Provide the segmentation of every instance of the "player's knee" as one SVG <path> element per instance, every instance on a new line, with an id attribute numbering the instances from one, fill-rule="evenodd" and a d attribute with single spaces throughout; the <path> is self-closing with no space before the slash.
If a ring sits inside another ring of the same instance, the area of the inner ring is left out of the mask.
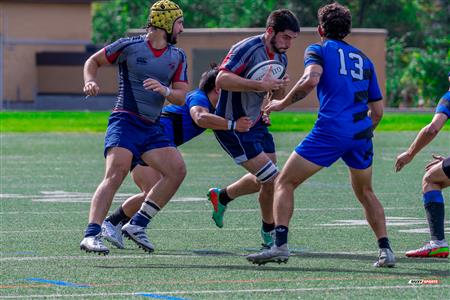
<path id="1" fill-rule="evenodd" d="M 122 168 L 115 168 L 117 169 L 110 170 L 107 172 L 105 176 L 104 181 L 108 186 L 119 186 L 127 175 L 128 173 L 128 169 Z"/>
<path id="2" fill-rule="evenodd" d="M 436 186 L 440 186 L 441 185 L 437 182 L 435 182 L 432 170 L 428 170 L 424 175 L 422 179 L 422 192 L 424 193 L 430 190 L 432 190 L 436 188 Z"/>
<path id="3" fill-rule="evenodd" d="M 257 171 L 255 175 L 258 181 L 262 184 L 273 184 L 274 180 L 278 174 L 278 169 L 276 165 L 271 161 L 268 161 L 264 166 Z"/>
<path id="4" fill-rule="evenodd" d="M 183 181 L 187 174 L 186 166 L 183 160 L 179 161 L 178 161 L 173 164 L 171 169 L 169 173 L 168 171 L 168 176 L 172 177 L 174 180 L 179 181 Z"/>

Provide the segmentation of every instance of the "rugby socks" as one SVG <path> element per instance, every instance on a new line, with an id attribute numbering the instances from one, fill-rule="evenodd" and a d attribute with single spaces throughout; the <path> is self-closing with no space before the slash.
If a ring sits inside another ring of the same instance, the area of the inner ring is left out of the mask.
<path id="1" fill-rule="evenodd" d="M 440 190 L 427 191 L 423 196 L 424 206 L 429 226 L 431 236 L 431 240 L 442 240 L 445 238 L 444 229 L 444 220 L 445 216 L 444 199 L 442 193 Z"/>
<path id="2" fill-rule="evenodd" d="M 142 205 L 139 211 L 131 218 L 130 223 L 132 225 L 137 225 L 143 227 L 147 227 L 147 226 L 151 220 L 160 210 L 160 208 L 156 203 L 149 199 L 147 199 Z"/>
<path id="3" fill-rule="evenodd" d="M 288 233 L 288 227 L 281 225 L 279 225 L 275 227 L 276 238 L 275 241 L 276 246 L 279 247 L 287 243 Z"/>
<path id="4" fill-rule="evenodd" d="M 85 232 L 84 238 L 85 237 L 95 236 L 99 234 L 100 234 L 101 230 L 101 226 L 99 224 L 93 223 L 89 223 Z"/>
<path id="5" fill-rule="evenodd" d="M 383 237 L 378 240 L 378 245 L 380 249 L 383 248 L 387 248 L 391 250 L 392 251 L 390 244 L 390 242 L 388 238 L 387 237 Z"/>
<path id="6" fill-rule="evenodd" d="M 270 223 L 265 223 L 263 219 L 262 221 L 262 230 L 265 232 L 270 232 L 274 230 L 275 229 L 275 225 L 274 223 L 268 224 Z"/>
<path id="7" fill-rule="evenodd" d="M 227 193 L 226 188 L 224 189 L 220 189 L 219 194 L 219 202 L 224 206 L 225 206 L 234 199 L 230 198 L 228 194 Z"/>
<path id="8" fill-rule="evenodd" d="M 124 212 L 122 208 L 122 206 L 121 206 L 115 210 L 112 214 L 105 219 L 105 221 L 107 221 L 116 226 L 120 223 L 124 224 L 128 222 L 130 219 Z"/>

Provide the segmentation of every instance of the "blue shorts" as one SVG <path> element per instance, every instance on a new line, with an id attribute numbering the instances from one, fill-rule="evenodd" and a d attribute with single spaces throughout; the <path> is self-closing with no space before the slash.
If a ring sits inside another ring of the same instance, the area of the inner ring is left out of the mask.
<path id="1" fill-rule="evenodd" d="M 334 135 L 330 133 L 319 133 L 313 129 L 299 145 L 295 148 L 295 152 L 309 161 L 323 167 L 329 167 L 341 157 L 346 164 L 346 165 L 355 169 L 366 169 L 372 165 L 373 157 L 373 149 L 372 138 L 355 140 L 351 137 L 342 137 Z"/>
<path id="2" fill-rule="evenodd" d="M 163 127 L 159 121 L 153 122 L 147 121 L 133 114 L 125 112 L 112 112 L 109 118 L 105 139 L 104 154 L 106 156 L 109 149 L 113 147 L 121 147 L 129 150 L 133 155 L 133 163 L 141 160 L 140 158 L 143 153 L 154 149 L 166 147 L 173 147 L 175 146 L 171 140 L 167 136 Z"/>
<path id="3" fill-rule="evenodd" d="M 159 120 L 159 122 L 162 127 L 167 138 L 172 142 L 175 147 L 179 146 L 175 144 L 174 137 L 174 129 L 172 120 L 168 118 L 162 117 Z M 148 166 L 142 159 L 133 157 L 132 165 L 131 166 L 130 170 L 133 170 L 137 165 Z"/>
<path id="4" fill-rule="evenodd" d="M 240 132 L 229 130 L 215 130 L 214 132 L 217 139 L 222 147 L 234 160 L 238 165 L 253 158 L 263 152 L 268 153 L 275 153 L 275 146 L 272 135 L 270 134 L 266 125 L 260 120 L 247 132 Z"/>

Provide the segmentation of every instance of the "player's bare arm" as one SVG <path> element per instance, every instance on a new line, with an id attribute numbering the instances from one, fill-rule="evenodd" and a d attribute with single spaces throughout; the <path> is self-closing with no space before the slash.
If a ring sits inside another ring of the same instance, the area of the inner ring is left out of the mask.
<path id="1" fill-rule="evenodd" d="M 288 106 L 301 100 L 307 96 L 318 84 L 323 70 L 321 66 L 313 64 L 308 66 L 307 67 L 302 76 L 296 84 L 287 95 L 286 97 L 281 100 L 272 100 L 265 108 L 265 110 L 268 114 L 272 111 L 280 111 L 284 109 Z"/>
<path id="2" fill-rule="evenodd" d="M 283 82 L 283 86 L 279 89 L 278 90 L 274 90 L 272 94 L 272 98 L 277 99 L 285 98 L 287 90 L 286 89 L 290 82 L 290 78 L 288 74 L 285 74 L 283 78 L 282 77 Z"/>
<path id="3" fill-rule="evenodd" d="M 398 156 L 395 163 L 395 171 L 398 172 L 406 165 L 412 161 L 416 154 L 433 140 L 437 135 L 444 125 L 448 119 L 446 115 L 441 113 L 434 114 L 434 116 L 432 121 L 419 132 L 415 139 L 409 147 L 409 149 Z"/>
<path id="4" fill-rule="evenodd" d="M 368 115 L 371 119 L 372 121 L 372 127 L 374 131 L 376 127 L 377 127 L 383 116 L 384 110 L 384 105 L 383 101 L 379 100 L 381 101 L 370 102 L 368 103 L 369 109 Z"/>
<path id="5" fill-rule="evenodd" d="M 84 84 L 83 91 L 86 95 L 91 96 L 96 96 L 99 91 L 99 87 L 96 81 L 97 73 L 98 68 L 104 65 L 110 64 L 106 57 L 104 49 L 101 49 L 87 59 L 84 65 L 83 76 L 84 74 Z"/>
<path id="6" fill-rule="evenodd" d="M 253 91 L 266 92 L 279 89 L 286 85 L 282 79 L 277 79 L 273 78 L 271 74 L 272 71 L 270 67 L 268 71 L 261 81 L 253 80 L 244 78 L 237 75 L 229 71 L 221 70 L 218 75 L 216 81 L 216 86 L 225 90 L 231 91 L 244 92 Z"/>
<path id="7" fill-rule="evenodd" d="M 185 97 L 189 87 L 187 83 L 183 82 L 176 82 L 172 83 L 172 88 L 166 86 L 162 84 L 159 81 L 149 78 L 143 81 L 143 87 L 147 90 L 151 90 L 159 93 L 165 97 L 170 102 L 176 105 L 183 105 L 185 102 Z"/>
<path id="8" fill-rule="evenodd" d="M 206 107 L 199 106 L 195 106 L 190 109 L 190 114 L 194 122 L 200 127 L 204 128 L 208 128 L 216 130 L 235 130 L 239 132 L 248 132 L 252 124 L 252 120 L 249 118 L 244 116 L 235 121 L 233 120 L 228 120 L 219 116 L 210 113 Z"/>

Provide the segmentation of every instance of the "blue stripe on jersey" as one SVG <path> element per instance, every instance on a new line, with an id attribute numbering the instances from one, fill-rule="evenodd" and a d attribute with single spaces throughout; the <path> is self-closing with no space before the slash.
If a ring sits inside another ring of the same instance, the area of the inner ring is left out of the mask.
<path id="1" fill-rule="evenodd" d="M 322 46 L 319 44 L 313 44 L 308 47 L 305 52 L 304 59 L 304 66 L 306 67 L 311 64 L 316 64 L 322 66 L 323 66 L 322 51 Z"/>
<path id="2" fill-rule="evenodd" d="M 137 112 L 138 110 L 137 104 L 132 90 L 131 83 L 129 76 L 128 67 L 126 62 L 122 62 L 124 63 L 119 64 L 119 71 L 120 81 L 119 79 L 120 84 L 119 88 L 118 101 L 116 102 L 115 109 L 121 109 L 132 112 Z M 127 101 L 124 100 L 127 99 Z"/>
<path id="3" fill-rule="evenodd" d="M 235 71 L 238 68 L 245 63 L 249 56 L 249 52 L 254 53 L 254 47 L 259 47 L 262 45 L 261 36 L 255 36 L 244 40 L 233 46 L 229 53 L 229 54 L 233 53 L 234 54 L 231 58 L 230 56 L 228 61 L 224 61 L 225 64 L 222 64 L 221 68 L 224 68 L 231 71 Z M 235 67 L 239 64 L 239 67 Z"/>
<path id="4" fill-rule="evenodd" d="M 319 83 L 317 87 L 317 93 L 320 104 L 318 118 L 314 129 L 320 131 L 334 134 L 338 136 L 351 137 L 355 139 L 368 138 L 372 136 L 372 124 L 371 119 L 367 116 L 368 102 L 375 101 L 382 99 L 375 72 L 373 65 L 369 58 L 358 49 L 342 41 L 332 40 L 327 40 L 322 44 L 313 44 L 307 47 L 305 51 L 304 60 L 305 67 L 309 65 L 314 64 L 322 66 L 323 72 Z"/>
<path id="5" fill-rule="evenodd" d="M 243 116 L 245 116 L 245 113 L 242 105 L 242 101 L 241 99 L 242 93 L 238 92 L 232 92 L 232 105 L 233 115 L 233 119 L 236 120 Z"/>
<path id="6" fill-rule="evenodd" d="M 136 37 L 128 38 L 121 38 L 116 41 L 113 43 L 105 47 L 107 58 L 110 63 L 114 63 L 116 62 L 119 55 L 124 49 L 130 46 L 135 44 L 144 42 L 144 40 L 141 35 Z M 113 60 L 109 60 L 112 56 Z"/>
<path id="7" fill-rule="evenodd" d="M 449 91 L 444 94 L 437 105 L 435 113 L 442 113 L 446 115 L 448 119 L 449 117 L 450 119 L 450 91 Z"/>

